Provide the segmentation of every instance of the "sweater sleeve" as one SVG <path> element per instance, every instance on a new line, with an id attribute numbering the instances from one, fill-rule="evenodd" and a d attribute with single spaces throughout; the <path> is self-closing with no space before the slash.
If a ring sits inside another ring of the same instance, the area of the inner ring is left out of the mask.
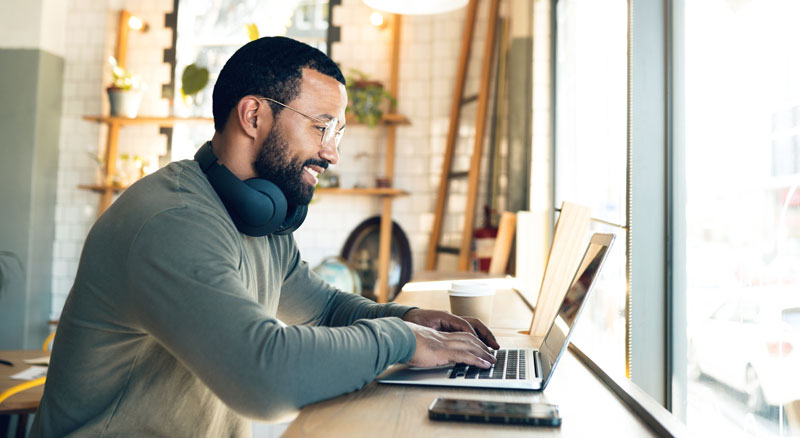
<path id="1" fill-rule="evenodd" d="M 236 237 L 212 220 L 185 209 L 174 209 L 159 214 L 147 221 L 131 244 L 126 262 L 129 290 L 123 303 L 132 313 L 137 325 L 152 336 L 198 377 L 226 404 L 245 416 L 265 420 L 277 419 L 305 405 L 358 389 L 372 380 L 390 364 L 409 361 L 416 347 L 413 333 L 399 318 L 357 319 L 350 326 L 335 327 L 283 326 L 248 294 L 238 270 L 241 260 Z M 340 322 L 364 316 L 370 311 L 342 311 L 338 297 L 319 300 L 308 299 L 316 308 L 309 320 Z M 320 286 L 307 272 L 304 276 L 290 275 L 286 283 L 291 289 L 312 291 Z M 312 282 L 304 288 L 303 281 Z"/>
<path id="2" fill-rule="evenodd" d="M 293 238 L 287 257 L 290 261 L 289 272 L 284 281 L 278 311 L 278 317 L 287 324 L 302 325 L 343 326 L 350 325 L 360 319 L 371 319 L 389 317 L 402 317 L 405 313 L 414 308 L 393 303 L 379 304 L 366 298 L 350 293 L 343 292 L 330 285 L 311 270 L 306 262 L 301 260 L 300 255 Z"/>

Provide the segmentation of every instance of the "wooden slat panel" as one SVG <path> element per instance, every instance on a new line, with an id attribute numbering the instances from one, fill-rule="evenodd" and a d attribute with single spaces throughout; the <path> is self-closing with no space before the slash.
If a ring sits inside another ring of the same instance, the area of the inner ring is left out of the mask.
<path id="1" fill-rule="evenodd" d="M 375 196 L 408 196 L 409 192 L 400 189 L 392 188 L 318 188 L 314 191 L 319 194 L 344 195 Z"/>
<path id="2" fill-rule="evenodd" d="M 117 116 L 88 116 L 83 116 L 84 120 L 102 123 L 116 123 L 120 125 L 136 125 L 153 124 L 164 127 L 169 127 L 179 123 L 213 123 L 213 118 L 191 117 L 190 118 L 176 117 L 139 116 L 132 118 Z"/>
<path id="3" fill-rule="evenodd" d="M 564 202 L 555 229 L 547 264 L 541 286 L 530 331 L 532 336 L 545 336 L 567 291 L 588 242 L 586 235 L 590 220 L 591 210 L 587 207 L 571 203 Z"/>
<path id="4" fill-rule="evenodd" d="M 516 214 L 512 212 L 504 212 L 501 216 L 494 248 L 489 269 L 489 274 L 502 274 L 506 271 L 511 248 L 516 228 Z"/>
<path id="5" fill-rule="evenodd" d="M 109 124 L 105 155 L 105 180 L 103 183 L 107 186 L 111 186 L 116 172 L 117 155 L 118 157 L 117 147 L 119 135 L 120 124 L 113 120 Z M 108 208 L 112 201 L 113 195 L 113 190 L 104 190 L 101 194 L 98 207 L 97 217 L 100 217 L 104 211 Z"/>

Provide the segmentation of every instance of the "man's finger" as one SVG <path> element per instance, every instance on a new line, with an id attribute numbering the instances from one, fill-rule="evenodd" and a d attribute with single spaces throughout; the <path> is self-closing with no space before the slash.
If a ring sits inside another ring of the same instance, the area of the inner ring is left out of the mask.
<path id="1" fill-rule="evenodd" d="M 470 345 L 469 351 L 475 355 L 488 362 L 491 364 L 498 362 L 495 356 L 483 349 L 479 342 L 471 342 Z"/>
<path id="2" fill-rule="evenodd" d="M 496 363 L 496 358 L 491 353 L 491 352 L 476 336 L 466 333 L 454 333 L 450 335 L 453 342 L 448 345 L 448 348 L 462 350 L 466 350 L 479 357 L 491 363 Z"/>
<path id="3" fill-rule="evenodd" d="M 458 363 L 462 363 L 473 366 L 476 366 L 480 368 L 485 369 L 491 368 L 491 363 L 467 351 L 457 351 L 450 359 Z"/>
<path id="4" fill-rule="evenodd" d="M 451 338 L 455 338 L 463 341 L 472 343 L 488 353 L 492 350 L 480 340 L 477 334 L 469 332 L 450 332 Z"/>
<path id="5" fill-rule="evenodd" d="M 477 335 L 485 344 L 494 349 L 499 349 L 500 347 L 495 337 L 488 327 L 481 321 L 479 319 L 470 317 L 464 318 L 471 324 L 477 333 Z"/>
<path id="6" fill-rule="evenodd" d="M 442 330 L 446 331 L 455 332 L 464 332 L 473 334 L 477 337 L 478 335 L 473 326 L 464 318 L 454 315 L 447 315 L 451 317 L 441 321 Z"/>

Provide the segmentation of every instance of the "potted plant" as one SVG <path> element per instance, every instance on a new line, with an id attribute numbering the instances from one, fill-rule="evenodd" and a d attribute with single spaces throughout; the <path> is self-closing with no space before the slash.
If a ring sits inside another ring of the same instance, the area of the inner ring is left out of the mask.
<path id="1" fill-rule="evenodd" d="M 384 111 L 387 107 L 395 109 L 397 101 L 383 86 L 380 82 L 371 80 L 367 74 L 358 70 L 350 69 L 351 75 L 346 79 L 347 84 L 348 104 L 346 111 L 353 114 L 359 123 L 363 123 L 371 127 L 375 127 L 382 117 Z"/>
<path id="2" fill-rule="evenodd" d="M 142 98 L 142 93 L 144 89 L 144 84 L 139 77 L 134 75 L 119 65 L 114 57 L 110 57 L 109 61 L 112 66 L 112 83 L 107 89 L 110 106 L 110 112 L 112 116 L 122 116 L 132 118 L 136 117 Z"/>

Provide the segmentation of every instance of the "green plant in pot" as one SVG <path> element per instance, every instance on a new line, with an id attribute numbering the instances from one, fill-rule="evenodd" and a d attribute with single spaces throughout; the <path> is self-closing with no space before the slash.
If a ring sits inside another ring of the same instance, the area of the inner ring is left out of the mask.
<path id="1" fill-rule="evenodd" d="M 136 117 L 142 98 L 142 93 L 145 89 L 145 85 L 138 76 L 133 75 L 127 70 L 119 65 L 114 57 L 110 57 L 109 61 L 112 67 L 112 80 L 111 84 L 107 89 L 110 106 L 110 112 L 112 116 L 122 116 L 132 118 Z"/>
<path id="2" fill-rule="evenodd" d="M 381 121 L 384 111 L 387 107 L 395 109 L 397 101 L 383 86 L 380 82 L 371 80 L 367 74 L 358 70 L 351 69 L 350 74 L 346 80 L 347 84 L 348 104 L 346 112 L 353 114 L 358 122 L 366 124 L 370 127 L 374 127 Z"/>

